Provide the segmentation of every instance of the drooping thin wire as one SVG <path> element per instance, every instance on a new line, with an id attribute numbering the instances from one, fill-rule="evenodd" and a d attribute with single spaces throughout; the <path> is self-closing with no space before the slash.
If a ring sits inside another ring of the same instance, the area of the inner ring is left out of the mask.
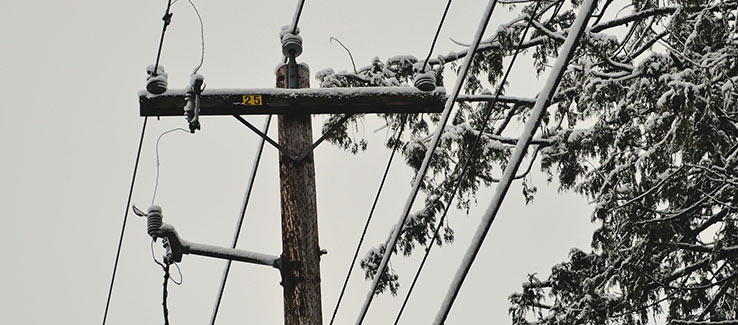
<path id="1" fill-rule="evenodd" d="M 159 44 L 157 52 L 157 56 L 156 58 L 154 72 L 153 70 L 154 75 L 157 75 L 158 66 L 160 61 L 161 52 L 162 50 L 165 33 L 167 28 L 171 21 L 172 14 L 170 13 L 170 9 L 172 4 L 171 0 L 167 0 L 167 6 L 165 14 L 162 18 L 163 22 L 164 21 Z"/>
<path id="2" fill-rule="evenodd" d="M 340 46 L 344 48 L 344 49 L 348 54 L 352 63 L 352 66 L 355 74 L 358 74 L 352 53 L 350 51 L 340 40 L 332 36 L 331 35 L 330 40 L 331 44 L 333 40 L 334 40 L 339 43 Z"/>
<path id="3" fill-rule="evenodd" d="M 459 94 L 472 62 L 474 55 L 477 50 L 484 32 L 490 20 L 493 10 L 496 6 L 498 0 L 491 0 L 488 5 L 476 31 L 473 43 L 469 50 L 469 55 L 464 59 L 464 63 L 450 95 L 446 101 L 444 109 L 434 134 L 430 145 L 427 149 L 422 163 L 416 174 L 412 190 L 408 198 L 389 241 L 388 242 L 380 264 L 378 268 L 371 286 L 356 322 L 356 324 L 361 324 L 365 318 L 366 314 L 376 292 L 379 282 L 383 275 L 408 215 L 417 196 L 428 168 L 432 156 L 437 147 L 449 118 L 452 109 Z"/>
<path id="4" fill-rule="evenodd" d="M 533 18 L 539 9 L 541 2 L 537 1 L 530 18 L 520 38 L 518 45 L 503 77 L 499 83 L 495 93 L 495 98 L 487 105 L 488 109 L 484 116 L 480 131 L 475 137 L 469 150 L 470 153 L 464 162 L 460 173 L 455 183 L 450 197 L 444 208 L 443 213 L 427 246 L 423 257 L 397 315 L 394 324 L 398 324 L 409 299 L 413 291 L 421 272 L 424 267 L 428 257 L 441 228 L 460 186 L 464 176 L 479 144 L 488 124 L 495 106 L 515 62 L 521 50 L 521 46 L 524 41 L 531 26 Z"/>
<path id="5" fill-rule="evenodd" d="M 155 199 L 157 192 L 159 183 L 160 169 L 160 164 L 159 145 L 161 138 L 165 135 L 172 132 L 180 130 L 188 133 L 190 132 L 183 128 L 176 128 L 169 130 L 162 133 L 158 136 L 155 147 L 156 163 L 156 170 L 155 185 L 152 196 L 151 205 L 154 205 Z"/>
<path id="6" fill-rule="evenodd" d="M 202 67 L 204 60 L 205 45 L 204 38 L 204 25 L 200 14 L 197 8 L 193 2 L 192 0 L 188 0 L 188 1 L 194 10 L 198 18 L 200 25 L 201 47 L 201 56 L 200 61 L 197 67 L 193 70 L 192 75 L 196 74 L 201 67 Z"/>
<path id="7" fill-rule="evenodd" d="M 540 121 L 543 117 L 552 98 L 575 51 L 577 45 L 596 6 L 597 0 L 584 0 L 581 5 L 564 43 L 560 48 L 558 57 L 538 97 L 512 154 L 504 171 L 500 182 L 496 187 L 492 201 L 482 216 L 480 223 L 472 238 L 472 242 L 464 255 L 462 261 L 453 278 L 435 319 L 433 324 L 444 324 L 452 307 L 487 234 L 498 213 L 502 203 L 508 191 L 513 178 L 516 174 Z"/>
<path id="8" fill-rule="evenodd" d="M 396 152 L 399 146 L 401 137 L 405 127 L 405 122 L 403 118 L 401 127 L 397 133 L 394 146 L 389 158 L 377 192 L 369 213 L 364 227 L 353 257 L 349 267 L 338 299 L 329 324 L 333 324 L 344 295 L 345 291 L 360 250 L 364 240 L 379 198 L 382 191 Z"/>
<path id="9" fill-rule="evenodd" d="M 232 242 L 231 248 L 235 249 L 239 238 L 249 200 L 251 195 L 263 150 L 265 139 L 260 137 L 260 141 L 257 146 L 256 155 L 253 164 L 248 184 L 245 193 L 243 201 Z M 216 320 L 225 287 L 231 266 L 231 260 L 227 260 L 221 280 L 210 324 L 214 325 Z M 267 134 L 272 116 L 272 115 L 268 115 L 265 121 L 262 133 Z"/>
<path id="10" fill-rule="evenodd" d="M 428 54 L 424 62 L 422 67 L 421 72 L 425 72 L 425 69 L 431 56 L 436 43 L 440 32 L 446 17 L 451 4 L 452 0 L 449 0 L 446 6 L 434 37 Z"/>
<path id="11" fill-rule="evenodd" d="M 139 163 L 148 117 L 145 117 L 143 124 L 137 152 L 130 186 L 121 229 L 112 275 L 106 302 L 102 324 L 105 325 L 109 309 L 114 283 L 116 276 L 120 255 L 122 245 L 131 201 Z"/>

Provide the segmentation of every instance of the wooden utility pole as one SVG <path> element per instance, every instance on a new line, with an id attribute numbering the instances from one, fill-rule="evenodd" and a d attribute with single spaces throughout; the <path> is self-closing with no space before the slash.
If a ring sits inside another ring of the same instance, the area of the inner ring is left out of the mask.
<path id="1" fill-rule="evenodd" d="M 284 317 L 286 325 L 311 324 L 322 324 L 321 286 L 320 269 L 320 253 L 317 217 L 315 174 L 313 154 L 311 151 L 304 159 L 294 161 L 281 152 L 279 158 L 281 205 L 282 241 L 281 271 L 284 300 Z M 298 112 L 280 115 L 278 119 L 278 140 L 280 145 L 290 152 L 302 152 L 313 144 L 310 114 Z M 303 65 L 297 65 L 297 88 L 309 88 L 309 69 Z M 284 64 L 277 70 L 277 88 L 288 88 L 288 65 Z"/>
<path id="2" fill-rule="evenodd" d="M 333 88 L 309 89 L 309 70 L 306 65 L 296 65 L 295 58 L 301 51 L 301 42 L 292 35 L 286 42 L 283 38 L 283 54 L 289 57 L 289 62 L 278 69 L 276 75 L 276 89 L 207 89 L 194 93 L 186 89 L 172 89 L 160 94 L 139 92 L 140 116 L 182 116 L 184 103 L 194 97 L 197 104 L 193 107 L 198 116 L 233 116 L 279 150 L 282 238 L 282 255 L 277 259 L 270 255 L 198 245 L 195 253 L 191 242 L 188 247 L 188 253 L 275 266 L 280 270 L 282 277 L 285 325 L 322 325 L 321 281 L 319 264 L 321 252 L 318 239 L 315 172 L 312 150 L 331 133 L 331 129 L 313 144 L 311 114 L 343 114 L 344 118 L 339 121 L 339 125 L 353 114 L 378 113 L 440 113 L 447 97 L 443 88 L 423 91 L 413 87 Z M 259 115 L 278 114 L 278 142 L 273 140 L 245 120 L 240 115 Z"/>

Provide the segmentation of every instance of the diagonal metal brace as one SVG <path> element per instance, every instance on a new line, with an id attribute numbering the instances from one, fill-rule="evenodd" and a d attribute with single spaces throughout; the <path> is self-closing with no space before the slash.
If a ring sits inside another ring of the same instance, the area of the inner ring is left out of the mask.
<path id="1" fill-rule="evenodd" d="M 353 113 L 345 113 L 339 121 L 330 127 L 327 131 L 322 134 L 320 138 L 298 155 L 291 152 L 280 145 L 266 134 L 264 133 L 239 115 L 233 115 L 236 119 L 277 149 L 292 161 L 298 162 L 304 159 L 321 143 L 339 127 L 345 123 L 350 117 L 354 115 Z"/>

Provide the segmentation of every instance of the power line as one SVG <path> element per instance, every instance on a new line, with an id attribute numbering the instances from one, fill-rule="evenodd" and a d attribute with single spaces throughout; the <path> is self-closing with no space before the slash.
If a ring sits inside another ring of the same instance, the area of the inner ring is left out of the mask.
<path id="1" fill-rule="evenodd" d="M 508 77 L 521 50 L 521 46 L 531 26 L 534 14 L 538 11 L 541 3 L 539 0 L 533 9 L 531 17 L 520 38 L 519 43 L 509 65 L 502 79 L 499 83 L 495 94 L 495 98 L 487 105 L 488 109 L 483 118 L 481 128 L 475 138 L 470 149 L 470 153 L 464 163 L 460 173 L 454 185 L 451 195 L 445 207 L 442 215 L 425 251 L 424 255 L 414 277 L 395 320 L 394 325 L 398 324 L 399 321 L 425 264 L 432 248 L 450 208 L 451 204 L 455 197 L 470 163 L 474 157 L 475 151 L 488 124 L 494 108 L 501 93 Z"/>
<path id="2" fill-rule="evenodd" d="M 297 34 L 298 25 L 304 5 L 305 0 L 298 0 L 298 1 L 293 17 L 291 24 L 288 28 L 289 32 L 290 30 L 292 34 Z M 288 57 L 283 55 L 283 63 L 287 63 Z"/>
<path id="3" fill-rule="evenodd" d="M 140 159 L 140 156 L 146 128 L 148 117 L 145 117 L 143 124 L 138 148 L 131 180 L 129 192 L 124 214 L 115 260 L 105 308 L 102 324 L 105 325 L 109 309 L 114 283 L 116 276 L 120 255 L 123 240 L 130 206 L 138 167 Z"/>
<path id="4" fill-rule="evenodd" d="M 172 1 L 168 0 L 167 2 L 167 6 L 165 14 L 162 18 L 164 22 L 163 25 L 159 44 L 156 58 L 155 65 L 153 72 L 153 75 L 156 76 L 160 59 L 165 33 L 167 28 L 171 21 L 172 14 L 170 12 Z"/>
<path id="5" fill-rule="evenodd" d="M 384 185 L 395 154 L 399 146 L 401 137 L 405 127 L 405 122 L 403 118 L 401 127 L 397 133 L 393 149 L 389 158 L 376 195 L 368 216 L 359 241 L 356 248 L 353 258 L 349 267 L 338 299 L 329 324 L 333 324 L 343 297 L 350 277 L 361 247 L 365 238 L 367 231 Z"/>
<path id="6" fill-rule="evenodd" d="M 421 72 L 425 72 L 425 69 L 428 62 L 431 56 L 441 29 L 446 17 L 452 1 L 453 0 L 449 0 L 446 6 L 434 37 L 428 54 L 424 62 L 422 67 Z"/>
<path id="7" fill-rule="evenodd" d="M 582 34 L 586 30 L 586 25 L 596 5 L 596 0 L 586 0 L 581 5 L 580 9 L 565 41 L 561 48 L 559 56 L 551 71 L 549 76 L 532 110 L 528 120 L 504 171 L 500 182 L 497 186 L 491 204 L 485 212 L 469 247 L 451 283 L 433 324 L 440 324 L 444 323 L 466 277 L 499 210 L 502 202 L 519 167 L 540 121 L 544 115 L 557 87 L 560 82 Z"/>
<path id="8" fill-rule="evenodd" d="M 488 5 L 476 32 L 472 46 L 469 50 L 469 54 L 465 59 L 460 75 L 457 79 L 451 94 L 447 100 L 438 126 L 435 131 L 430 147 L 426 151 L 424 159 L 414 181 L 414 185 L 390 239 L 387 244 L 383 257 L 361 310 L 356 323 L 361 324 L 365 317 L 374 295 L 380 280 L 385 270 L 411 208 L 417 195 L 430 162 L 433 153 L 438 145 L 441 136 L 450 116 L 451 111 L 458 96 L 469 69 L 471 65 L 472 59 L 481 41 L 482 36 L 489 22 L 493 10 L 497 3 L 497 0 L 491 0 Z"/>
<path id="9" fill-rule="evenodd" d="M 291 32 L 292 34 L 296 34 L 300 17 L 304 6 L 305 0 L 299 0 L 294 14 L 291 26 Z"/>
<path id="10" fill-rule="evenodd" d="M 258 146 L 257 144 L 256 156 L 253 163 L 252 169 L 240 212 L 232 242 L 231 247 L 235 249 L 239 238 L 249 200 L 251 195 L 264 146 L 265 139 L 261 137 Z M 227 260 L 221 280 L 210 324 L 214 325 L 216 320 L 220 305 L 232 262 L 231 260 Z M 272 115 L 268 115 L 265 121 L 262 133 L 266 134 L 268 131 Z"/>

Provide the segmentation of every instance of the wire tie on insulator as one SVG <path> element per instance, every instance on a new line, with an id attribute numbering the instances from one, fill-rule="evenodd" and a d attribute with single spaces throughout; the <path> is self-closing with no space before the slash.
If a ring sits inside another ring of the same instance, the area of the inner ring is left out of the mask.
<path id="1" fill-rule="evenodd" d="M 184 108 L 184 113 L 189 125 L 190 132 L 193 133 L 197 130 L 202 129 L 199 121 L 200 109 L 200 104 L 201 94 L 204 89 L 204 77 L 199 74 L 193 74 L 191 78 L 189 87 L 187 88 L 187 92 L 185 96 L 186 104 Z"/>
<path id="2" fill-rule="evenodd" d="M 147 222 L 147 232 L 155 242 L 158 237 L 161 237 L 161 228 L 163 224 L 163 220 L 162 209 L 159 205 L 153 205 L 148 209 L 148 213 L 146 214 Z"/>

